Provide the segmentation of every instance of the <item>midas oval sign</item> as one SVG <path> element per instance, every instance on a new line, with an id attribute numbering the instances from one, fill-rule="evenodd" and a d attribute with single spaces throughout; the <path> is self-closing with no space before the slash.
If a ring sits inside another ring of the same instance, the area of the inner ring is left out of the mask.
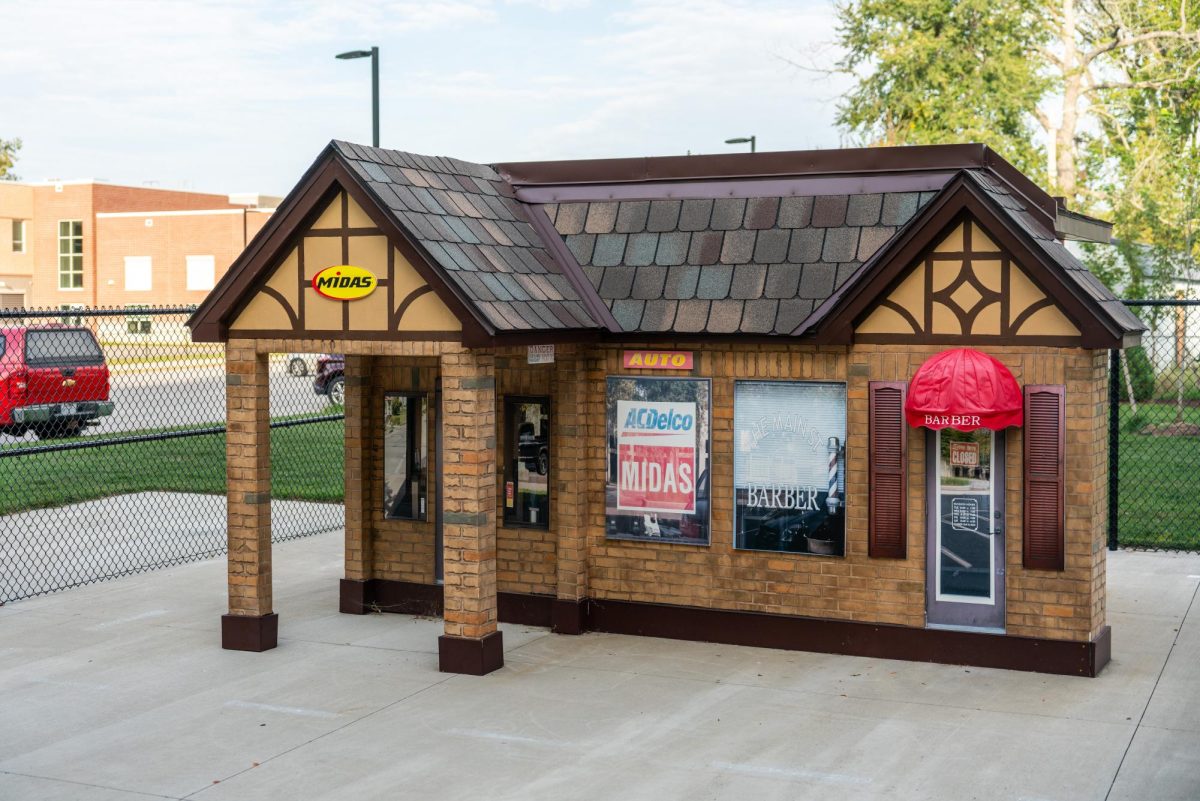
<path id="1" fill-rule="evenodd" d="M 338 265 L 326 268 L 315 275 L 312 280 L 312 287 L 318 294 L 331 299 L 345 301 L 360 299 L 372 293 L 378 284 L 376 276 L 365 268 L 349 265 Z"/>

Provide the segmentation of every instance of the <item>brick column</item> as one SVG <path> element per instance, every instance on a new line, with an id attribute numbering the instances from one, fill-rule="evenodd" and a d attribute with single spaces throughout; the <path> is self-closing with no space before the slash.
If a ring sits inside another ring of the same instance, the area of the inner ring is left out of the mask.
<path id="1" fill-rule="evenodd" d="M 270 464 L 268 354 L 256 354 L 253 346 L 228 343 L 226 351 L 227 439 L 227 515 L 229 614 L 222 616 L 222 647 L 235 650 L 263 651 L 277 645 L 277 617 L 272 610 L 271 544 L 271 468 Z"/>
<path id="2" fill-rule="evenodd" d="M 497 629 L 496 538 L 496 483 L 495 371 L 493 355 L 479 351 L 443 355 L 440 360 L 442 387 L 443 481 L 444 635 L 438 639 L 440 671 L 482 675 L 503 666 L 502 635 Z"/>
<path id="3" fill-rule="evenodd" d="M 345 444 L 344 448 L 345 480 L 345 577 L 341 580 L 339 610 L 344 613 L 365 614 L 367 610 L 368 584 L 372 577 L 373 559 L 371 528 L 374 484 L 371 476 L 374 439 L 382 435 L 381 421 L 371 419 L 371 387 L 374 359 L 368 356 L 347 355 L 345 366 Z"/>
<path id="4" fill-rule="evenodd" d="M 581 634 L 585 625 L 584 607 L 587 595 L 587 491 L 590 483 L 587 478 L 586 445 L 588 441 L 586 398 L 586 350 L 578 347 L 574 353 L 564 353 L 555 360 L 555 394 L 553 408 L 552 476 L 554 481 L 555 501 L 553 524 L 557 534 L 557 596 L 552 609 L 552 630 L 557 633 Z"/>

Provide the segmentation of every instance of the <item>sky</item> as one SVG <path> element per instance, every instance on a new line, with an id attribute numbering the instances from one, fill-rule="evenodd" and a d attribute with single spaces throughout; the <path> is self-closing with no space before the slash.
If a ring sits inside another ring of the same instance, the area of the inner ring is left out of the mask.
<path id="1" fill-rule="evenodd" d="M 331 138 L 371 143 L 370 60 L 335 61 L 338 51 L 380 47 L 381 146 L 485 162 L 725 152 L 748 147 L 725 145 L 723 139 L 756 134 L 760 150 L 831 148 L 845 143 L 833 120 L 846 79 L 799 69 L 792 64 L 829 64 L 836 60 L 833 0 L 331 0 L 324 2 L 221 0 L 186 2 L 182 0 L 0 0 L 5 33 L 0 55 L 0 138 L 19 137 L 25 142 L 14 171 L 24 180 L 97 178 L 119 183 L 219 192 L 286 193 Z"/>

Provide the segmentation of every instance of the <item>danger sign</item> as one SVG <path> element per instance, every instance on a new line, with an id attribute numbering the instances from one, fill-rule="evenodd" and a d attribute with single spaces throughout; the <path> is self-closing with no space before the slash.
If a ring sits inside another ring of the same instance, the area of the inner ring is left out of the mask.
<path id="1" fill-rule="evenodd" d="M 960 467 L 975 467 L 979 466 L 979 443 L 973 442 L 950 442 L 950 462 L 951 466 Z"/>
<path id="2" fill-rule="evenodd" d="M 617 452 L 618 460 L 617 509 L 631 511 L 694 514 L 696 502 L 696 427 L 697 405 L 691 402 L 622 401 L 617 402 Z"/>

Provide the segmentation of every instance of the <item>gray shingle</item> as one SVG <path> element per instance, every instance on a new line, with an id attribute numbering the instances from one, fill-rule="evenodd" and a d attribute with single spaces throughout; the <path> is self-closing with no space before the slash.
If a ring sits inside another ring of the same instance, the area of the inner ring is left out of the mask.
<path id="1" fill-rule="evenodd" d="M 746 201 L 741 198 L 721 198 L 714 201 L 712 215 L 709 227 L 714 230 L 729 230 L 741 228 L 744 216 Z"/>
<path id="2" fill-rule="evenodd" d="M 586 233 L 602 234 L 612 232 L 615 223 L 618 205 L 616 202 L 593 202 L 589 206 L 584 229 Z"/>
<path id="3" fill-rule="evenodd" d="M 622 265 L 605 268 L 604 277 L 599 289 L 599 294 L 606 299 L 620 299 L 630 297 L 634 278 L 634 267 Z"/>
<path id="4" fill-rule="evenodd" d="M 679 301 L 677 314 L 674 323 L 674 330 L 678 332 L 691 333 L 704 331 L 707 324 L 710 302 L 711 301 L 693 299 Z"/>
<path id="5" fill-rule="evenodd" d="M 611 311 L 614 318 L 623 331 L 637 330 L 640 324 L 645 305 L 645 301 L 639 300 L 622 299 L 612 302 Z"/>
<path id="6" fill-rule="evenodd" d="M 707 326 L 707 330 L 712 333 L 733 333 L 738 329 L 743 313 L 744 301 L 738 300 L 724 299 L 726 300 L 714 300 L 711 304 Z"/>
<path id="7" fill-rule="evenodd" d="M 839 227 L 845 224 L 848 199 L 846 195 L 824 195 L 814 198 L 812 221 L 812 227 Z"/>
<path id="8" fill-rule="evenodd" d="M 654 263 L 661 265 L 680 265 L 686 260 L 691 237 L 689 233 L 672 232 L 660 234 Z"/>
<path id="9" fill-rule="evenodd" d="M 891 237 L 895 232 L 894 228 L 886 226 L 875 226 L 862 228 L 857 256 L 858 261 L 865 261 L 877 252 Z"/>
<path id="10" fill-rule="evenodd" d="M 758 263 L 771 264 L 781 262 L 786 259 L 791 232 L 786 229 L 763 230 L 758 233 L 753 255 L 753 260 Z"/>
<path id="11" fill-rule="evenodd" d="M 802 267 L 792 264 L 773 264 L 768 268 L 764 291 L 765 296 L 769 298 L 790 298 L 796 295 Z"/>
<path id="12" fill-rule="evenodd" d="M 493 221 L 489 219 L 480 220 L 480 223 L 494 241 L 498 245 L 506 246 L 514 244 L 510 237 Z"/>
<path id="13" fill-rule="evenodd" d="M 596 236 L 589 234 L 574 234 L 566 237 L 566 244 L 578 263 L 582 265 L 591 263 L 592 259 Z"/>
<path id="14" fill-rule="evenodd" d="M 747 203 L 744 226 L 748 229 L 759 230 L 775 227 L 779 206 L 779 198 L 773 197 L 750 198 Z"/>
<path id="15" fill-rule="evenodd" d="M 729 266 L 709 265 L 700 268 L 697 290 L 697 297 L 705 299 L 718 299 L 728 297 L 733 268 Z"/>
<path id="16" fill-rule="evenodd" d="M 779 228 L 802 228 L 810 225 L 813 201 L 812 197 L 791 197 L 783 198 L 781 202 L 778 220 Z"/>
<path id="17" fill-rule="evenodd" d="M 621 233 L 636 233 L 645 230 L 650 201 L 620 201 L 616 222 L 616 232 Z"/>
<path id="18" fill-rule="evenodd" d="M 700 265 L 715 264 L 720 256 L 723 240 L 723 233 L 715 231 L 703 231 L 692 234 L 687 260 L 689 264 Z"/>
<path id="19" fill-rule="evenodd" d="M 587 265 L 582 268 L 584 274 L 594 289 L 598 289 L 603 279 L 606 268 Z"/>
<path id="20" fill-rule="evenodd" d="M 624 257 L 624 263 L 633 266 L 642 266 L 652 264 L 658 247 L 658 234 L 649 233 L 629 234 Z"/>
<path id="21" fill-rule="evenodd" d="M 644 300 L 662 298 L 668 267 L 651 265 L 637 268 L 635 272 L 634 284 L 632 290 L 632 297 Z"/>
<path id="22" fill-rule="evenodd" d="M 713 206 L 713 199 L 693 199 L 683 201 L 678 226 L 681 231 L 695 231 L 708 229 Z"/>
<path id="23" fill-rule="evenodd" d="M 805 265 L 802 271 L 798 291 L 800 297 L 823 300 L 829 297 L 833 292 L 836 274 L 836 265 L 822 262 Z"/>
<path id="24" fill-rule="evenodd" d="M 780 301 L 776 322 L 775 333 L 790 334 L 812 313 L 815 305 L 813 299 L 794 298 Z"/>
<path id="25" fill-rule="evenodd" d="M 681 201 L 675 200 L 655 200 L 650 203 L 650 208 L 646 227 L 648 231 L 655 232 L 672 231 L 677 228 L 680 211 Z"/>
<path id="26" fill-rule="evenodd" d="M 884 198 L 881 219 L 882 225 L 895 226 L 901 226 L 908 222 L 917 211 L 918 193 L 887 193 Z"/>
<path id="27" fill-rule="evenodd" d="M 563 235 L 582 234 L 589 204 L 583 203 L 565 203 L 560 205 L 558 214 L 555 220 L 556 229 Z"/>
<path id="28" fill-rule="evenodd" d="M 846 224 L 853 226 L 872 226 L 878 224 L 883 198 L 883 194 L 868 194 L 864 195 L 853 195 L 849 197 L 846 219 Z"/>
<path id="29" fill-rule="evenodd" d="M 825 233 L 823 229 L 803 228 L 792 231 L 788 256 L 788 261 L 795 263 L 805 263 L 817 261 L 821 255 Z"/>
<path id="30" fill-rule="evenodd" d="M 734 267 L 730 290 L 730 297 L 741 299 L 760 298 L 763 293 L 765 277 L 767 269 L 765 265 L 751 264 L 747 264 Z"/>
<path id="31" fill-rule="evenodd" d="M 861 266 L 861 262 L 853 261 L 838 264 L 835 280 L 835 289 L 841 287 Z"/>
<path id="32" fill-rule="evenodd" d="M 591 261 L 596 266 L 608 267 L 622 263 L 624 256 L 627 236 L 622 234 L 604 234 L 597 236 L 596 242 Z"/>
<path id="33" fill-rule="evenodd" d="M 746 301 L 740 327 L 740 331 L 755 333 L 771 333 L 775 326 L 779 301 L 770 299 L 755 299 Z"/>
<path id="34" fill-rule="evenodd" d="M 677 306 L 677 300 L 647 300 L 641 325 L 642 330 L 653 331 L 665 331 L 671 329 L 675 321 Z"/>
<path id="35" fill-rule="evenodd" d="M 822 261 L 833 262 L 848 261 L 855 257 L 858 244 L 859 231 L 858 227 L 844 227 L 840 228 L 831 228 L 826 231 L 824 246 L 822 252 Z"/>
<path id="36" fill-rule="evenodd" d="M 669 267 L 667 278 L 664 288 L 664 294 L 665 298 L 680 299 L 691 298 L 695 297 L 700 268 L 694 265 L 681 265 Z"/>
<path id="37" fill-rule="evenodd" d="M 742 264 L 750 261 L 753 255 L 756 235 L 755 231 L 749 230 L 736 230 L 725 233 L 720 259 L 723 264 Z"/>

